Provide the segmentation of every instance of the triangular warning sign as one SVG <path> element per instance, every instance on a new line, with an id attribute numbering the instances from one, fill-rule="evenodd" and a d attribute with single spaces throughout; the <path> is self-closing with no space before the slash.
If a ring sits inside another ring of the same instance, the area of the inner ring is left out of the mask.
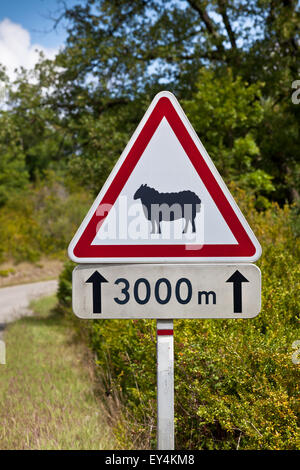
<path id="1" fill-rule="evenodd" d="M 261 247 L 176 99 L 170 92 L 160 92 L 154 99 L 69 246 L 69 257 L 74 261 L 80 263 L 148 262 L 244 262 L 255 261 L 261 256 Z"/>

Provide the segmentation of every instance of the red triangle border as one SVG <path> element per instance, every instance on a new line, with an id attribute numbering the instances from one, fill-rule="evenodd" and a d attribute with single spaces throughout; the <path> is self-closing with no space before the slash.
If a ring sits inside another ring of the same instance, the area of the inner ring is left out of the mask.
<path id="1" fill-rule="evenodd" d="M 107 214 L 103 217 L 97 215 L 97 208 L 74 247 L 73 253 L 77 259 L 84 259 L 131 258 L 137 261 L 141 258 L 183 258 L 187 259 L 202 258 L 228 258 L 253 257 L 256 253 L 256 248 L 231 205 L 224 194 L 220 186 L 170 100 L 167 96 L 162 96 L 158 101 L 128 153 L 126 157 L 98 206 L 102 204 L 113 205 L 118 197 L 132 172 L 163 118 L 166 118 L 186 153 L 203 182 L 238 243 L 234 245 L 219 244 L 198 246 L 188 245 L 91 245 L 96 235 L 96 230 L 104 221 Z"/>

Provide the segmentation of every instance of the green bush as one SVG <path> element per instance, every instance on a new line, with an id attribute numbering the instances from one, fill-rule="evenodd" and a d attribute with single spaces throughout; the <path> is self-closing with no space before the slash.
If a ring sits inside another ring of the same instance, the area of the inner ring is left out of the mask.
<path id="1" fill-rule="evenodd" d="M 27 186 L 29 179 L 28 172 L 26 166 L 26 158 L 22 146 L 22 137 L 15 124 L 7 112 L 0 112 L 0 208 L 13 195 L 17 194 Z"/>
<path id="2" fill-rule="evenodd" d="M 75 264 L 71 261 L 67 261 L 64 265 L 63 269 L 59 277 L 59 286 L 57 292 L 58 304 L 58 308 L 61 313 L 67 314 L 71 314 L 72 310 L 71 306 L 72 304 L 72 272 L 75 266 Z"/>
<path id="3" fill-rule="evenodd" d="M 13 259 L 18 262 L 26 260 L 36 262 L 42 255 L 55 256 L 65 256 L 68 243 L 84 217 L 91 203 L 90 195 L 81 191 L 68 191 L 63 182 L 55 173 L 49 172 L 43 180 L 12 196 L 0 210 L 0 253 L 1 261 L 8 258 Z"/>
<path id="4" fill-rule="evenodd" d="M 256 212 L 254 199 L 234 187 L 230 187 L 263 246 L 263 255 L 258 264 L 262 271 L 262 311 L 256 318 L 241 320 L 174 320 L 175 340 L 175 437 L 177 449 L 296 449 L 299 445 L 298 429 L 299 407 L 298 399 L 299 367 L 292 362 L 292 342 L 300 338 L 296 330 L 299 320 L 299 262 L 300 244 L 294 233 L 290 221 L 293 214 L 288 206 L 281 208 L 275 203 L 263 212 Z M 156 437 L 156 355 L 155 320 L 103 320 L 84 323 L 90 332 L 91 346 L 97 354 L 97 363 L 108 377 L 107 391 L 116 390 L 123 398 L 126 417 L 130 425 L 130 434 L 119 431 L 120 446 L 127 447 L 146 444 L 150 447 L 155 447 Z M 70 310 L 70 281 L 71 267 L 69 263 L 60 280 L 62 300 Z"/>

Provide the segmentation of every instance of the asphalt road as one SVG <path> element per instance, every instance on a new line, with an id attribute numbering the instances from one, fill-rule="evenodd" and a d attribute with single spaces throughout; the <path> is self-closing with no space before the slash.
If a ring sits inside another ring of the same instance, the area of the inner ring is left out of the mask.
<path id="1" fill-rule="evenodd" d="M 50 281 L 45 281 L 25 284 L 1 288 L 0 289 L 0 330 L 4 328 L 5 324 L 13 321 L 23 316 L 32 314 L 28 306 L 29 306 L 30 301 L 42 296 L 50 295 L 56 292 L 58 284 L 57 280 L 48 280 Z"/>

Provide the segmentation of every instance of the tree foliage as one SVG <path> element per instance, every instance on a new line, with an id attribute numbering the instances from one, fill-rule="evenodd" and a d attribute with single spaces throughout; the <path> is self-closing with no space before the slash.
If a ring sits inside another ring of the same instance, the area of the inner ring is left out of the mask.
<path id="1" fill-rule="evenodd" d="M 0 206 L 2 205 L 17 192 L 25 187 L 29 180 L 27 168 L 26 169 L 25 154 L 23 148 L 22 136 L 16 127 L 15 124 L 9 115 L 6 113 L 0 117 Z"/>
<path id="2" fill-rule="evenodd" d="M 235 180 L 240 170 L 241 184 L 255 186 L 258 193 L 266 190 L 269 196 L 274 184 L 277 189 L 271 196 L 282 202 L 287 199 L 293 201 L 299 199 L 299 161 L 296 149 L 299 142 L 299 110 L 291 101 L 291 85 L 299 70 L 299 9 L 295 0 L 274 1 L 268 0 L 252 0 L 248 2 L 241 0 L 179 0 L 93 1 L 88 0 L 70 9 L 66 8 L 63 15 L 69 23 L 66 47 L 56 61 L 64 69 L 59 78 L 64 100 L 58 100 L 66 108 L 74 106 L 81 115 L 88 112 L 88 121 L 96 119 L 99 139 L 102 139 L 101 122 L 105 133 L 111 123 L 113 134 L 118 134 L 121 129 L 125 131 L 117 151 L 133 131 L 140 117 L 142 108 L 132 107 L 133 102 L 141 105 L 150 101 L 156 91 L 165 87 L 175 92 L 179 99 L 189 103 L 187 110 L 191 120 L 210 149 L 211 134 L 219 132 L 219 143 L 216 136 L 212 151 L 217 163 L 223 159 L 220 169 L 226 177 L 235 168 Z M 90 153 L 88 157 L 91 168 L 98 164 Z M 128 109 L 131 116 L 129 122 L 124 115 L 123 109 Z M 104 162 L 105 157 L 98 151 L 97 156 Z M 224 129 L 229 132 L 224 142 Z M 219 125 L 222 117 L 224 126 Z M 112 123 L 111 112 L 115 118 Z"/>
<path id="3" fill-rule="evenodd" d="M 42 59 L 30 76 L 23 70 L 10 89 L 8 99 L 10 116 L 21 135 L 27 171 L 31 179 L 48 168 L 61 168 L 92 192 L 98 192 L 114 163 L 119 156 L 155 93 L 164 88 L 174 91 L 228 182 L 232 178 L 256 192 L 259 197 L 275 198 L 280 202 L 299 200 L 299 160 L 297 151 L 299 140 L 299 107 L 291 102 L 292 84 L 296 79 L 299 69 L 299 9 L 297 0 L 227 0 L 149 0 L 85 0 L 70 8 L 62 2 L 61 14 L 55 22 L 63 21 L 67 29 L 66 44 L 54 61 Z"/>

